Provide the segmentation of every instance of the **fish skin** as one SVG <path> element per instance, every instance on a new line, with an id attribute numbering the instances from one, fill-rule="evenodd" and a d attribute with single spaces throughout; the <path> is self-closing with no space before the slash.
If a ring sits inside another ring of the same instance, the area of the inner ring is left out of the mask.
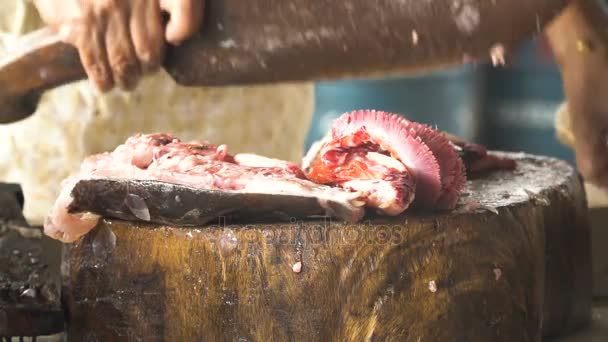
<path id="1" fill-rule="evenodd" d="M 474 178 L 487 173 L 494 171 L 506 170 L 511 171 L 517 168 L 517 162 L 512 158 L 496 155 L 489 152 L 485 146 L 467 141 L 466 140 L 446 132 L 442 132 L 448 139 L 463 161 L 466 169 L 468 179 Z"/>
<path id="2" fill-rule="evenodd" d="M 77 181 L 71 193 L 73 199 L 68 208 L 68 213 L 73 214 L 91 212 L 106 218 L 143 222 L 129 207 L 126 200 L 128 195 L 138 196 L 146 203 L 150 219 L 148 223 L 179 226 L 201 226 L 223 217 L 236 221 L 283 220 L 299 219 L 315 216 L 328 216 L 337 217 L 351 223 L 358 222 L 364 216 L 364 208 L 356 207 L 343 202 L 333 201 L 320 201 L 317 197 L 258 193 L 235 192 L 201 189 L 163 182 L 143 180 L 90 179 Z"/>

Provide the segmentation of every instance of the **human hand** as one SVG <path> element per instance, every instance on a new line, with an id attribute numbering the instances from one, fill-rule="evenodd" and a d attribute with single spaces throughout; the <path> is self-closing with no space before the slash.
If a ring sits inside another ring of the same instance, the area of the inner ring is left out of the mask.
<path id="1" fill-rule="evenodd" d="M 574 148 L 578 168 L 586 182 L 608 189 L 608 89 L 604 86 L 608 80 L 608 61 L 605 57 L 608 53 L 608 36 L 604 28 L 608 23 L 608 16 L 598 1 L 578 2 L 571 4 L 547 29 L 549 40 L 560 69 L 567 106 L 558 118 L 558 135 Z"/>
<path id="2" fill-rule="evenodd" d="M 33 0 L 45 24 L 57 31 L 65 42 L 73 45 L 78 49 L 81 61 L 88 77 L 99 90 L 106 92 L 117 86 L 125 90 L 135 89 L 142 75 L 158 71 L 163 60 L 166 43 L 178 45 L 198 31 L 202 23 L 205 0 Z M 170 21 L 165 25 L 162 16 L 163 9 L 169 14 Z"/>

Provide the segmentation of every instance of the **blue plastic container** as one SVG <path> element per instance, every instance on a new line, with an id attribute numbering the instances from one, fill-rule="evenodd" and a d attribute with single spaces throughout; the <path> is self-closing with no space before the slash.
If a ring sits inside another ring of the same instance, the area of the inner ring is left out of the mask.
<path id="1" fill-rule="evenodd" d="M 321 82 L 316 85 L 316 110 L 306 144 L 306 149 L 316 140 L 322 138 L 330 128 L 332 120 L 346 112 L 361 109 L 374 109 L 400 114 L 412 120 L 437 126 L 441 130 L 445 130 L 471 140 L 476 140 L 479 132 L 478 115 L 481 106 L 479 93 L 483 86 L 483 69 L 471 65 L 433 73 L 424 76 L 333 82 Z"/>
<path id="2" fill-rule="evenodd" d="M 555 135 L 554 120 L 557 109 L 564 100 L 563 90 L 559 71 L 553 60 L 546 55 L 541 54 L 539 41 L 531 40 L 522 46 L 519 51 L 517 63 L 507 68 L 500 68 L 488 67 L 487 97 L 485 101 L 483 112 L 485 123 L 483 142 L 493 149 L 512 151 L 522 151 L 538 154 L 552 156 L 572 162 L 574 158 L 572 151 L 558 142 Z"/>

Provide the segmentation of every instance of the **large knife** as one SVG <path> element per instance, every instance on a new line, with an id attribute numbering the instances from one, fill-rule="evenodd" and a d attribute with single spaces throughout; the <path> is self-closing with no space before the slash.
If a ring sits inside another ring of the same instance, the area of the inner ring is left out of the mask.
<path id="1" fill-rule="evenodd" d="M 351 78 L 420 73 L 456 65 L 503 51 L 536 33 L 564 7 L 568 0 L 246 0 L 206 0 L 205 25 L 197 36 L 178 47 L 170 47 L 163 65 L 177 83 L 187 86 L 220 86 Z M 35 112 L 38 101 L 45 91 L 58 86 L 87 78 L 76 49 L 61 42 L 59 38 L 48 30 L 40 30 L 23 37 L 0 56 L 0 124 L 22 120 Z"/>

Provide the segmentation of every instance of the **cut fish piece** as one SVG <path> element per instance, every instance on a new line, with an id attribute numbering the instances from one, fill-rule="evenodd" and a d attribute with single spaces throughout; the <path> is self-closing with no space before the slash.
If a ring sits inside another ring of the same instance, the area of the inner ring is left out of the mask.
<path id="1" fill-rule="evenodd" d="M 343 147 L 355 147 L 359 143 L 368 143 L 357 139 L 357 132 L 366 132 L 371 138 L 369 142 L 373 143 L 378 150 L 386 152 L 392 157 L 401 161 L 414 176 L 416 183 L 415 201 L 421 203 L 427 207 L 432 207 L 437 201 L 441 193 L 441 179 L 439 163 L 431 150 L 418 135 L 414 127 L 408 127 L 404 122 L 401 116 L 381 111 L 369 110 L 361 110 L 344 114 L 335 120 L 332 126 L 332 134 L 334 139 L 342 139 Z M 355 138 L 349 142 L 347 137 Z"/>
<path id="2" fill-rule="evenodd" d="M 505 156 L 501 156 L 488 152 L 485 146 L 469 142 L 456 136 L 450 134 L 444 133 L 463 161 L 466 171 L 469 176 L 493 171 L 504 170 L 514 170 L 517 166 L 517 162 L 513 159 Z"/>
<path id="3" fill-rule="evenodd" d="M 305 181 L 301 181 L 298 191 L 259 192 L 255 191 L 221 191 L 154 181 L 121 179 L 90 179 L 77 181 L 71 192 L 72 201 L 67 205 L 68 216 L 94 212 L 100 216 L 133 221 L 142 221 L 142 217 L 128 202 L 129 197 L 135 197 L 144 203 L 149 218 L 145 221 L 158 224 L 169 224 L 175 226 L 202 226 L 222 216 L 237 220 L 257 220 L 272 219 L 287 220 L 306 217 L 331 215 L 352 223 L 359 221 L 363 215 L 363 209 L 357 207 L 357 193 L 341 191 L 333 188 L 318 186 L 309 189 Z M 273 180 L 261 182 L 260 187 L 267 189 L 281 184 Z"/>
<path id="4" fill-rule="evenodd" d="M 252 155 L 230 156 L 225 145 L 214 145 L 206 142 L 196 143 L 185 143 L 167 134 L 140 135 L 132 137 L 112 152 L 91 156 L 83 162 L 79 173 L 64 181 L 61 192 L 44 225 L 45 234 L 64 242 L 73 242 L 95 227 L 101 217 L 118 218 L 181 225 L 203 224 L 216 217 L 231 215 L 238 217 L 292 217 L 301 218 L 312 215 L 330 215 L 352 222 L 360 221 L 366 210 L 359 205 L 362 193 L 317 184 L 305 178 L 303 172 L 294 164 Z M 245 165 L 239 165 L 238 160 L 242 160 Z"/>
<path id="5" fill-rule="evenodd" d="M 303 171 L 296 164 L 289 162 L 277 159 L 265 157 L 254 154 L 241 153 L 235 155 L 234 159 L 236 163 L 242 166 L 257 167 L 272 167 L 281 168 L 287 170 L 300 178 L 305 179 L 306 177 Z"/>
<path id="6" fill-rule="evenodd" d="M 461 193 L 466 183 L 466 170 L 463 162 L 445 135 L 428 126 L 407 120 L 402 118 L 402 122 L 408 127 L 412 128 L 425 144 L 432 152 L 439 164 L 441 184 L 441 190 L 440 195 L 435 203 L 424 203 L 424 204 L 433 206 L 438 209 L 451 209 L 455 208 Z"/>
<path id="7" fill-rule="evenodd" d="M 317 183 L 324 184 L 338 185 L 347 190 L 358 191 L 366 194 L 365 200 L 368 207 L 377 208 L 382 213 L 389 215 L 398 215 L 407 209 L 414 199 L 416 182 L 407 168 L 399 161 L 382 153 L 366 151 L 375 149 L 372 145 L 366 144 L 370 137 L 364 132 L 356 132 L 357 138 L 345 137 L 350 140 L 358 140 L 359 146 L 352 148 L 345 148 L 340 138 L 335 140 L 323 148 L 322 159 L 312 166 L 309 178 Z"/>
<path id="8" fill-rule="evenodd" d="M 169 134 L 136 134 L 113 151 L 91 156 L 82 163 L 80 171 L 64 181 L 61 191 L 44 225 L 45 234 L 64 242 L 73 242 L 95 227 L 101 217 L 105 217 L 177 225 L 202 225 L 220 216 L 252 220 L 267 218 L 280 219 L 330 215 L 352 223 L 361 220 L 367 208 L 375 208 L 381 214 L 398 215 L 413 205 L 434 209 L 451 209 L 456 205 L 466 181 L 465 167 L 484 170 L 511 165 L 507 159 L 492 158 L 483 147 L 447 137 L 430 127 L 409 121 L 398 115 L 379 111 L 368 110 L 346 113 L 334 121 L 332 128 L 323 141 L 315 144 L 303 159 L 301 167 L 293 163 L 251 154 L 230 155 L 226 145 L 217 145 L 204 141 L 186 143 Z M 462 156 L 467 158 L 463 164 Z"/>
<path id="9" fill-rule="evenodd" d="M 442 185 L 439 163 L 432 151 L 418 135 L 417 126 L 407 124 L 399 115 L 379 111 L 365 110 L 343 114 L 333 122 L 330 142 L 327 137 L 323 146 L 315 145 L 315 150 L 307 153 L 306 164 L 307 176 L 315 182 L 326 184 L 336 184 L 350 189 L 365 190 L 369 193 L 367 201 L 369 206 L 377 208 L 384 214 L 396 215 L 407 209 L 413 202 L 422 203 L 427 207 L 433 207 L 441 195 Z M 435 147 L 440 146 L 429 136 L 429 141 Z"/>

